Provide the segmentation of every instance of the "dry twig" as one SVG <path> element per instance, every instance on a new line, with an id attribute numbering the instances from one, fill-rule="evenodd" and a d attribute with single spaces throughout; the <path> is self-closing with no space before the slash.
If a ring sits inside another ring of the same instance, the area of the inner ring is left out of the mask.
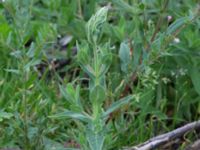
<path id="1" fill-rule="evenodd" d="M 200 120 L 198 121 L 197 121 L 187 124 L 182 127 L 176 129 L 172 131 L 155 137 L 137 146 L 136 146 L 129 148 L 123 149 L 126 150 L 150 150 L 160 146 L 160 145 L 165 144 L 165 143 L 180 137 L 185 134 L 185 133 L 196 129 L 200 129 Z"/>

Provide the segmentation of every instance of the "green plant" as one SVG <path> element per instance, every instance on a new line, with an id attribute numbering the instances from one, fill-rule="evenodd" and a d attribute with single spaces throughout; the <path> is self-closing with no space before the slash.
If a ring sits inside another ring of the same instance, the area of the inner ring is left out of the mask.
<path id="1" fill-rule="evenodd" d="M 130 100 L 134 97 L 131 95 L 118 100 L 105 110 L 104 111 L 103 105 L 108 98 L 107 95 L 106 74 L 110 66 L 112 58 L 112 54 L 110 51 L 109 42 L 100 44 L 99 41 L 101 37 L 101 31 L 102 27 L 106 21 L 108 8 L 103 6 L 95 15 L 93 15 L 86 25 L 87 41 L 82 41 L 80 45 L 77 42 L 78 52 L 77 58 L 81 67 L 84 71 L 89 77 L 89 94 L 88 99 L 84 99 L 83 101 L 90 101 L 91 107 L 90 114 L 84 110 L 84 107 L 81 102 L 80 97 L 80 87 L 78 84 L 74 90 L 73 84 L 68 83 L 66 89 L 61 88 L 62 93 L 66 99 L 70 104 L 70 110 L 66 110 L 66 111 L 50 117 L 51 118 L 62 118 L 68 117 L 79 120 L 83 123 L 84 131 L 84 135 L 87 139 L 90 149 L 94 150 L 98 150 L 105 149 L 104 141 L 106 137 L 108 132 L 108 128 L 106 124 L 106 120 L 107 120 L 110 114 L 122 106 L 129 103 Z M 88 150 L 87 143 L 79 143 Z"/>
<path id="2" fill-rule="evenodd" d="M 200 71 L 198 67 L 200 63 L 199 50 L 200 45 L 199 16 L 199 7 L 196 0 L 183 0 L 179 1 L 165 0 L 85 0 L 8 0 L 0 1 L 0 133 L 0 148 L 13 148 L 46 150 L 61 149 L 94 149 L 99 148 L 111 150 L 121 149 L 125 146 L 136 145 L 156 135 L 176 128 L 181 125 L 199 118 L 200 109 L 199 82 Z M 60 68 L 56 68 L 64 61 L 69 62 Z M 93 16 L 96 9 L 103 6 L 108 6 L 101 9 Z M 193 134 L 187 137 L 188 140 L 194 140 Z M 63 38 L 68 45 L 62 45 Z M 69 36 L 71 41 L 66 41 Z M 184 143 L 179 147 L 185 147 Z"/>

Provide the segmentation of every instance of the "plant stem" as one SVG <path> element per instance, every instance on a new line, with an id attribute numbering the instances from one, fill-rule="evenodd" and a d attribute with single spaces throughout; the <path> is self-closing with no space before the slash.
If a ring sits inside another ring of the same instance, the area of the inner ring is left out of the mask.
<path id="1" fill-rule="evenodd" d="M 23 64 L 22 68 L 23 66 L 22 71 L 23 69 L 22 73 L 23 72 L 22 78 L 23 76 L 22 81 L 23 79 L 23 93 L 22 98 L 23 104 L 24 118 L 23 117 L 24 125 L 24 146 L 26 150 L 29 150 L 29 146 L 28 131 L 28 124 L 27 120 L 28 116 L 26 115 L 28 115 L 27 108 L 27 93 L 26 84 L 28 80 L 28 73 L 24 68 L 24 67 L 26 63 L 26 58 L 23 57 Z"/>
<path id="2" fill-rule="evenodd" d="M 163 17 L 162 14 L 161 14 L 156 25 L 156 27 L 152 36 L 150 40 L 150 42 L 147 46 L 146 51 L 150 51 L 149 50 L 151 46 L 151 42 L 152 44 L 154 40 L 155 40 L 156 36 L 159 31 L 163 21 Z M 164 3 L 162 10 L 161 10 L 163 14 L 165 12 L 168 4 L 169 0 L 165 0 Z"/>

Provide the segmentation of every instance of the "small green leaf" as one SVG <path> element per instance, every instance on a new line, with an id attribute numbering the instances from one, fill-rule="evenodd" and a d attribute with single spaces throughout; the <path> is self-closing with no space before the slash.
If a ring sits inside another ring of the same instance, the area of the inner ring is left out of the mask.
<path id="1" fill-rule="evenodd" d="M 11 73 L 20 74 L 20 70 L 14 69 L 3 69 L 6 71 Z"/>
<path id="2" fill-rule="evenodd" d="M 199 81 L 200 74 L 200 70 L 199 72 L 198 67 L 193 67 L 192 69 L 191 67 L 190 73 L 191 79 L 195 89 L 198 94 L 200 95 L 200 79 Z"/>
<path id="3" fill-rule="evenodd" d="M 59 85 L 59 88 L 62 95 L 66 100 L 70 100 L 68 98 L 68 95 L 65 90 L 63 86 Z"/>
<path id="4" fill-rule="evenodd" d="M 142 44 L 135 44 L 133 56 L 133 71 L 135 71 L 139 65 L 140 63 L 140 59 L 142 56 Z"/>
<path id="5" fill-rule="evenodd" d="M 168 35 L 173 33 L 174 32 L 184 24 L 187 23 L 188 19 L 188 17 L 183 17 L 176 20 L 176 21 L 169 26 L 166 33 L 168 34 Z"/>
<path id="6" fill-rule="evenodd" d="M 89 53 L 88 55 L 87 50 L 83 49 L 80 49 L 78 52 L 77 58 L 78 56 L 78 60 L 81 64 L 85 65 L 89 63 Z M 86 48 L 88 48 L 87 46 Z"/>
<path id="7" fill-rule="evenodd" d="M 3 121 L 3 119 L 11 119 L 9 118 L 13 117 L 13 115 L 14 114 L 10 113 L 4 111 L 0 111 L 0 121 Z"/>
<path id="8" fill-rule="evenodd" d="M 123 42 L 124 43 L 121 43 L 119 52 L 119 56 L 121 61 L 121 70 L 126 73 L 127 73 L 128 69 L 128 65 L 129 65 L 131 59 L 130 54 L 130 49 L 127 44 Z"/>
<path id="9" fill-rule="evenodd" d="M 132 95 L 125 97 L 115 102 L 104 112 L 103 117 L 106 117 L 111 113 L 115 111 L 124 105 L 128 104 L 130 101 L 131 99 L 132 101 L 133 97 Z"/>
<path id="10" fill-rule="evenodd" d="M 121 60 L 122 61 L 126 63 L 129 63 L 130 61 L 130 49 L 127 44 L 123 42 L 124 43 L 121 43 L 119 52 L 119 56 Z"/>
<path id="11" fill-rule="evenodd" d="M 100 68 L 100 72 L 99 76 L 105 75 L 109 68 L 111 64 L 112 60 L 112 54 L 105 54 L 107 55 L 103 55 L 102 58 L 102 64 Z"/>
<path id="12" fill-rule="evenodd" d="M 75 98 L 76 92 L 72 84 L 70 83 L 68 83 L 66 87 L 67 99 L 68 97 L 70 101 L 74 102 L 77 100 Z"/>
<path id="13" fill-rule="evenodd" d="M 87 140 L 88 140 L 90 148 L 92 149 L 90 150 L 102 150 L 105 137 L 104 137 L 102 132 L 97 132 L 97 133 L 93 131 L 90 129 L 86 131 Z"/>
<path id="14" fill-rule="evenodd" d="M 27 63 L 24 67 L 25 71 L 29 72 L 30 71 L 30 67 L 40 64 L 41 60 L 39 59 L 37 59 L 33 58 L 32 60 Z"/>
<path id="15" fill-rule="evenodd" d="M 130 14 L 135 15 L 139 13 L 140 11 L 138 8 L 138 7 L 132 5 L 132 6 L 122 0 L 112 0 L 113 3 L 121 10 L 125 12 L 132 13 Z"/>
<path id="16" fill-rule="evenodd" d="M 105 94 L 105 90 L 102 86 L 98 85 L 96 85 L 96 86 L 92 88 L 90 94 L 90 99 L 92 103 L 93 101 L 99 103 L 100 103 L 105 100 L 106 95 Z"/>
<path id="17" fill-rule="evenodd" d="M 10 55 L 16 58 L 21 58 L 23 56 L 23 52 L 21 50 L 18 50 L 11 52 Z"/>
<path id="18" fill-rule="evenodd" d="M 33 139 L 36 135 L 37 137 L 37 135 L 39 131 L 40 130 L 36 127 L 29 127 L 28 130 L 28 136 L 29 140 Z"/>
<path id="19" fill-rule="evenodd" d="M 82 105 L 80 101 L 80 97 L 79 93 L 80 89 L 80 86 L 77 86 L 75 90 L 73 86 L 71 83 L 68 83 L 66 87 L 66 89 L 64 89 L 64 87 L 60 85 L 59 86 L 60 91 L 64 98 L 71 104 L 70 109 L 71 107 L 71 110 L 78 112 L 82 111 L 83 110 Z"/>
<path id="20" fill-rule="evenodd" d="M 36 43 L 32 42 L 30 47 L 27 53 L 25 54 L 30 58 L 34 57 L 35 53 L 35 44 Z"/>
<path id="21" fill-rule="evenodd" d="M 12 41 L 13 33 L 14 32 L 10 31 L 7 38 L 6 43 L 8 45 L 10 45 Z"/>
<path id="22" fill-rule="evenodd" d="M 93 68 L 91 67 L 90 62 L 91 58 L 90 57 L 89 48 L 88 44 L 84 41 L 83 40 L 81 44 L 78 44 L 78 41 L 76 44 L 78 51 L 77 57 L 78 61 L 78 62 L 80 66 L 83 70 L 84 71 L 92 78 L 96 77 L 95 76 L 95 73 Z"/>
<path id="23" fill-rule="evenodd" d="M 48 117 L 51 118 L 59 119 L 70 118 L 80 120 L 88 123 L 88 122 L 92 121 L 91 120 L 88 116 L 84 115 L 81 113 L 74 112 L 67 110 L 61 113 L 59 113 Z"/>
<path id="24" fill-rule="evenodd" d="M 90 78 L 94 79 L 95 77 L 95 72 L 93 68 L 89 65 L 80 65 L 83 70 L 84 71 L 88 74 Z"/>

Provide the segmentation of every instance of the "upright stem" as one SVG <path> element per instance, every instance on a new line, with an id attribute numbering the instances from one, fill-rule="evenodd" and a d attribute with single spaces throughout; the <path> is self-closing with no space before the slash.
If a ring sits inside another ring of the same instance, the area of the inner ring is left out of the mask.
<path id="1" fill-rule="evenodd" d="M 94 86 L 96 86 L 97 85 L 99 81 L 98 76 L 98 57 L 97 48 L 98 48 L 96 44 L 95 42 L 93 49 L 94 59 L 94 63 L 95 77 L 95 82 L 94 80 L 95 84 Z M 98 117 L 99 113 L 99 107 L 97 103 L 99 102 L 93 102 L 93 117 L 96 119 Z"/>
<path id="2" fill-rule="evenodd" d="M 98 57 L 97 54 L 98 56 L 97 52 L 97 48 L 96 43 L 93 48 L 94 60 L 94 65 L 95 75 L 97 78 L 98 65 L 98 60 L 97 62 Z"/>
<path id="3" fill-rule="evenodd" d="M 150 40 L 150 42 L 147 46 L 146 51 L 149 51 L 152 43 L 153 43 L 155 39 L 157 34 L 158 34 L 159 31 L 163 21 L 163 17 L 162 14 L 161 14 L 159 18 L 157 23 L 153 34 Z M 168 4 L 169 0 L 165 0 L 164 3 L 162 10 L 162 12 L 160 13 L 164 13 L 166 11 Z"/>
<path id="4" fill-rule="evenodd" d="M 81 0 L 78 0 L 78 4 L 79 12 L 79 16 L 82 20 L 83 18 L 83 17 L 81 5 Z"/>
<path id="5" fill-rule="evenodd" d="M 93 117 L 95 121 L 98 117 L 99 113 L 99 107 L 96 102 L 94 103 L 93 104 Z"/>
<path id="6" fill-rule="evenodd" d="M 23 93 L 22 97 L 23 103 L 24 109 L 23 107 L 24 113 L 24 121 L 23 119 L 24 123 L 24 140 L 25 140 L 24 144 L 25 144 L 24 146 L 26 150 L 29 150 L 29 144 L 28 133 L 28 129 L 27 116 L 28 112 L 27 111 L 27 94 L 26 83 L 28 79 L 28 72 L 23 68 L 23 80 L 22 78 L 23 82 Z M 24 66 L 24 64 L 26 63 L 24 63 L 22 67 L 25 67 Z M 25 58 L 24 59 L 25 61 Z"/>

